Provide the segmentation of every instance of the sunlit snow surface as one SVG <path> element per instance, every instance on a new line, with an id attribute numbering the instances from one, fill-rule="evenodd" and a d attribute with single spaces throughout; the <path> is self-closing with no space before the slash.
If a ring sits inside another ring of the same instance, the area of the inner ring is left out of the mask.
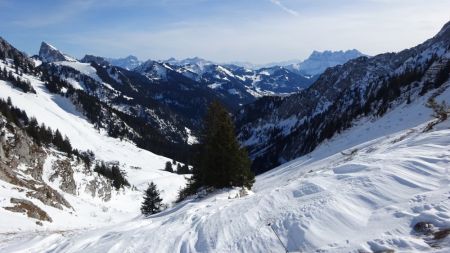
<path id="1" fill-rule="evenodd" d="M 278 234 L 283 244 L 292 252 L 374 252 L 391 249 L 397 252 L 450 252 L 450 242 L 448 238 L 436 242 L 438 247 L 431 247 L 423 236 L 414 233 L 411 228 L 419 221 L 431 222 L 439 229 L 450 228 L 450 188 L 449 184 L 450 152 L 450 124 L 448 120 L 438 125 L 431 132 L 421 133 L 431 117 L 432 111 L 424 106 L 427 98 L 423 97 L 408 105 L 402 105 L 378 119 L 362 119 L 353 127 L 319 146 L 315 151 L 257 177 L 253 190 L 254 194 L 240 198 L 234 198 L 235 191 L 220 191 L 205 198 L 185 201 L 161 213 L 148 218 L 139 216 L 119 224 L 90 230 L 73 230 L 62 232 L 34 232 L 4 234 L 0 238 L 0 252 L 285 252 L 274 231 Z M 450 94 L 448 90 L 436 99 L 449 101 Z"/>

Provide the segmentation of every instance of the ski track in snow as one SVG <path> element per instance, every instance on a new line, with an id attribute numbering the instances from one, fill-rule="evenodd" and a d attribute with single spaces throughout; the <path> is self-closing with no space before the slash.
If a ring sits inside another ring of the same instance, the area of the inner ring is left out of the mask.
<path id="1" fill-rule="evenodd" d="M 437 228 L 450 228 L 450 180 L 449 176 L 450 154 L 450 120 L 437 125 L 431 132 L 421 133 L 433 113 L 425 106 L 426 96 L 408 105 L 401 105 L 377 120 L 361 119 L 354 127 L 323 143 L 313 152 L 283 165 L 257 177 L 253 194 L 240 198 L 233 198 L 236 190 L 220 190 L 200 200 L 188 200 L 149 218 L 139 216 L 119 224 L 90 230 L 60 232 L 5 234 L 0 241 L 0 252 L 285 252 L 273 231 L 275 231 L 290 252 L 374 252 L 391 249 L 397 252 L 447 252 L 450 248 L 449 237 L 437 242 L 441 247 L 431 247 L 426 238 L 413 232 L 412 227 L 419 221 L 431 222 Z M 436 99 L 449 101 L 450 91 L 446 91 Z"/>

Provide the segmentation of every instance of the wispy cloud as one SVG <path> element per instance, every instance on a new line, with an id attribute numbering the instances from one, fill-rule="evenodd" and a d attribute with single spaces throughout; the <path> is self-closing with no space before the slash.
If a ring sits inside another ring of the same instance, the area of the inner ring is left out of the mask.
<path id="1" fill-rule="evenodd" d="M 93 0 L 83 0 L 81 1 L 71 1 L 59 6 L 55 7 L 50 16 L 48 12 L 39 12 L 35 15 L 31 15 L 23 19 L 12 21 L 12 24 L 17 25 L 22 27 L 33 28 L 38 28 L 60 23 L 74 17 L 78 14 L 86 10 L 93 5 Z"/>
<path id="2" fill-rule="evenodd" d="M 299 14 L 298 12 L 292 9 L 287 7 L 278 0 L 271 0 L 269 1 L 279 7 L 286 12 L 294 16 L 298 16 Z"/>

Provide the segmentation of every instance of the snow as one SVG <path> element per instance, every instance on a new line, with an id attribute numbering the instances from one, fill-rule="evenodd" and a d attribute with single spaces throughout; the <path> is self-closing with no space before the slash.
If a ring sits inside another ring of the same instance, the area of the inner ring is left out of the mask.
<path id="1" fill-rule="evenodd" d="M 102 83 L 102 81 L 95 71 L 97 70 L 88 63 L 83 63 L 76 61 L 61 61 L 59 62 L 54 62 L 54 64 L 59 65 L 70 67 L 80 72 L 81 73 L 86 75 L 101 83 Z"/>
<path id="2" fill-rule="evenodd" d="M 173 200 L 177 190 L 182 184 L 184 180 L 182 177 L 161 171 L 164 167 L 165 162 L 169 159 L 138 148 L 132 143 L 108 137 L 103 131 L 99 132 L 94 127 L 75 107 L 68 99 L 58 95 L 50 94 L 45 88 L 43 83 L 35 79 L 31 79 L 33 87 L 37 90 L 37 94 L 26 94 L 15 89 L 8 85 L 4 81 L 0 81 L 0 97 L 4 99 L 11 97 L 13 104 L 21 109 L 26 111 L 29 116 L 35 116 L 40 124 L 42 122 L 54 129 L 59 129 L 61 133 L 68 136 L 73 146 L 78 149 L 83 150 L 91 150 L 95 153 L 97 158 L 107 161 L 113 161 L 118 160 L 125 166 L 139 167 L 143 170 L 137 170 L 129 171 L 128 174 L 131 183 L 139 187 L 143 186 L 150 180 L 161 179 L 168 176 L 170 182 L 160 182 L 165 186 L 169 186 L 172 179 L 174 185 L 179 185 L 164 196 Z"/>
<path id="3" fill-rule="evenodd" d="M 65 232 L 23 233 L 3 235 L 0 241 L 0 251 L 5 252 L 285 252 L 280 240 L 290 252 L 371 252 L 392 250 L 396 252 L 448 252 L 450 248 L 449 238 L 433 242 L 432 237 L 418 234 L 412 231 L 413 226 L 420 221 L 430 222 L 438 229 L 450 228 L 450 179 L 449 175 L 450 153 L 450 120 L 439 124 L 431 132 L 422 132 L 431 118 L 432 111 L 424 105 L 427 98 L 423 96 L 409 104 L 400 105 L 381 118 L 361 118 L 354 126 L 321 145 L 313 152 L 283 165 L 257 177 L 253 190 L 254 194 L 237 198 L 235 189 L 221 190 L 200 199 L 187 200 L 163 212 L 147 218 L 139 216 L 119 224 L 88 230 L 73 230 Z M 446 91 L 436 99 L 450 101 L 450 90 Z M 437 243 L 437 247 L 430 246 L 430 242 Z"/>
<path id="4" fill-rule="evenodd" d="M 239 95 L 240 94 L 238 90 L 237 92 L 237 90 L 233 88 L 234 89 L 229 89 L 227 90 L 229 94 L 235 95 Z"/>
<path id="5" fill-rule="evenodd" d="M 210 84 L 207 86 L 212 89 L 222 88 L 220 87 L 222 87 L 222 83 L 216 83 L 218 82 Z"/>
<path id="6" fill-rule="evenodd" d="M 74 79 L 72 78 L 65 78 L 66 81 L 75 89 L 83 90 L 85 89 L 84 86 Z"/>
<path id="7" fill-rule="evenodd" d="M 192 135 L 192 133 L 191 129 L 190 129 L 186 127 L 185 128 L 185 129 L 187 133 L 188 137 L 187 142 L 187 144 L 191 145 L 193 144 L 197 144 L 198 142 L 198 138 L 196 136 Z"/>
<path id="8" fill-rule="evenodd" d="M 229 76 L 234 77 L 234 74 L 232 73 L 227 69 L 219 65 L 217 66 L 217 70 Z"/>
<path id="9" fill-rule="evenodd" d="M 31 76 L 23 75 L 29 80 L 38 94 L 24 93 L 14 88 L 6 82 L 0 80 L 0 98 L 5 99 L 11 97 L 12 103 L 17 107 L 26 111 L 29 117 L 35 117 L 39 123 L 43 123 L 55 130 L 59 129 L 62 134 L 68 136 L 73 147 L 82 150 L 92 150 L 95 154 L 97 159 L 101 159 L 105 161 L 119 161 L 122 168 L 126 171 L 128 181 L 138 190 L 130 190 L 118 195 L 106 205 L 116 210 L 123 215 L 115 218 L 113 211 L 104 214 L 117 222 L 123 217 L 130 218 L 139 213 L 139 207 L 141 200 L 142 192 L 150 181 L 154 181 L 160 190 L 165 203 L 170 205 L 176 198 L 179 189 L 184 186 L 186 180 L 183 176 L 163 171 L 164 165 L 169 159 L 139 148 L 133 143 L 109 137 L 104 131 L 98 131 L 75 107 L 70 100 L 61 96 L 49 93 L 41 81 Z M 89 219 L 85 217 L 93 214 L 99 210 L 99 199 L 81 203 L 89 206 L 84 213 L 77 213 L 81 218 L 75 220 L 71 223 L 56 227 L 61 228 L 85 227 L 91 223 L 79 221 Z M 67 211 L 65 215 L 58 213 L 55 223 L 62 224 L 67 217 Z M 85 71 L 89 71 L 89 67 L 83 64 L 70 62 L 71 66 L 77 66 Z M 3 192 L 4 188 L 0 187 L 0 194 L 5 202 L 10 199 L 3 197 L 12 195 Z M 77 197 L 65 194 L 71 204 L 76 203 Z M 14 223 L 17 228 L 21 228 L 20 223 Z M 25 231 L 30 226 L 24 226 Z M 8 212 L 2 209 L 1 213 Z M 5 225 L 10 226 L 9 221 Z M 5 221 L 3 217 L 0 221 Z"/>

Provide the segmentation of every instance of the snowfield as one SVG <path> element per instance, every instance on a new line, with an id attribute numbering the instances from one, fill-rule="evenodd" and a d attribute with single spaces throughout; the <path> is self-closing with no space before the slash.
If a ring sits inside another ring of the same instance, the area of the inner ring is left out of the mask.
<path id="1" fill-rule="evenodd" d="M 252 194 L 238 198 L 234 189 L 218 191 L 203 198 L 188 200 L 149 218 L 138 216 L 122 223 L 96 229 L 82 230 L 34 232 L 3 234 L 0 240 L 0 252 L 211 252 L 286 252 L 285 246 L 289 252 L 450 252 L 450 238 L 434 239 L 433 234 L 427 235 L 415 232 L 412 228 L 419 222 L 431 222 L 433 232 L 441 231 L 444 235 L 450 227 L 450 126 L 449 119 L 437 125 L 430 132 L 422 132 L 431 119 L 432 110 L 425 106 L 427 96 L 415 99 L 410 105 L 402 104 L 379 119 L 362 118 L 355 126 L 319 146 L 314 152 L 283 165 L 257 177 Z M 435 100 L 450 102 L 450 93 L 448 89 Z M 1 94 L 5 94 L 3 84 Z"/>

